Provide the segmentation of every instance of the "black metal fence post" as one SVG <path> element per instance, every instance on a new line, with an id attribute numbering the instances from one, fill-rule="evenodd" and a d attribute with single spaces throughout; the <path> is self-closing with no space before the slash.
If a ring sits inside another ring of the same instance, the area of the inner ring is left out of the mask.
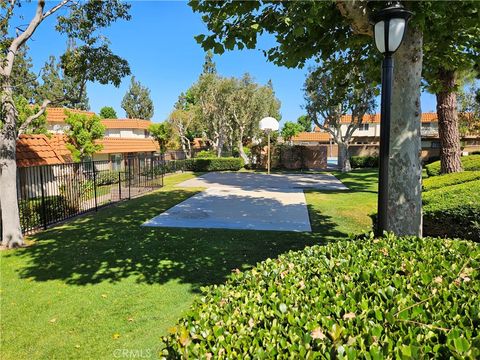
<path id="1" fill-rule="evenodd" d="M 131 159 L 128 159 L 128 198 L 131 199 Z"/>
<path id="2" fill-rule="evenodd" d="M 44 184 L 43 167 L 41 166 L 40 165 L 37 169 L 39 170 L 40 174 L 41 197 L 42 204 L 41 209 L 42 207 L 43 228 L 46 229 L 47 229 L 47 216 L 45 198 Z"/>
<path id="3" fill-rule="evenodd" d="M 118 181 L 119 186 L 118 184 L 119 196 L 119 200 L 121 200 L 121 171 L 119 171 L 118 173 L 118 177 L 119 183 Z"/>
<path id="4" fill-rule="evenodd" d="M 97 192 L 96 174 L 96 171 L 94 162 L 92 160 L 91 164 L 93 173 L 94 191 L 95 210 L 96 211 L 98 211 L 98 207 Z"/>

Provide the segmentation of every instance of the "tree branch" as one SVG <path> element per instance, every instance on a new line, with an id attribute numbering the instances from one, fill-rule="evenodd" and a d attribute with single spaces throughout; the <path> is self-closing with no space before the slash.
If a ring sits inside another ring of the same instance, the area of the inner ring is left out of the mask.
<path id="1" fill-rule="evenodd" d="M 68 3 L 72 1 L 73 0 L 63 0 L 55 6 L 53 7 L 44 14 L 43 13 L 42 20 L 43 20 L 57 11 L 62 7 Z"/>
<path id="2" fill-rule="evenodd" d="M 39 111 L 35 114 L 30 116 L 26 120 L 19 128 L 17 134 L 17 139 L 18 139 L 20 135 L 24 133 L 32 122 L 37 119 L 45 113 L 47 106 L 52 102 L 49 100 L 44 100 L 41 106 Z"/>
<path id="3" fill-rule="evenodd" d="M 38 1 L 34 17 L 33 17 L 25 31 L 24 31 L 14 39 L 10 45 L 6 58 L 6 64 L 2 67 L 0 67 L 0 71 L 1 75 L 6 76 L 10 76 L 12 71 L 15 57 L 18 50 L 33 34 L 37 28 L 44 19 L 52 14 L 72 0 L 63 0 L 44 14 L 43 11 L 45 7 L 45 0 L 38 0 Z"/>
<path id="4" fill-rule="evenodd" d="M 344 17 L 350 22 L 352 29 L 356 34 L 363 35 L 373 36 L 373 30 L 371 25 L 369 21 L 369 12 L 367 6 L 367 1 L 355 0 L 337 0 L 336 5 L 343 17 Z"/>

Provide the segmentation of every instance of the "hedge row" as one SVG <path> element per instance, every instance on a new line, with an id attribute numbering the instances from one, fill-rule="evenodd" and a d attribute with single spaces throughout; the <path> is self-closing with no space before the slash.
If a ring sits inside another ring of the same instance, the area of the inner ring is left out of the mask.
<path id="1" fill-rule="evenodd" d="M 274 260 L 268 259 L 249 271 L 235 273 L 226 284 L 203 289 L 203 296 L 196 300 L 190 311 L 163 340 L 162 356 L 169 359 L 183 358 L 200 359 L 271 359 L 358 358 L 377 359 L 388 358 L 409 359 L 413 358 L 424 359 L 439 358 L 474 359 L 480 357 L 480 245 L 467 241 L 408 237 L 375 239 L 371 236 L 355 241 L 342 241 L 321 246 L 309 247 L 299 252 L 289 252 Z"/>
<path id="2" fill-rule="evenodd" d="M 463 171 L 465 172 L 448 174 L 438 176 L 434 176 L 429 178 L 423 179 L 423 191 L 428 191 L 446 187 L 453 185 L 469 182 L 469 181 L 480 180 L 480 171 Z"/>
<path id="3" fill-rule="evenodd" d="M 164 169 L 166 173 L 178 171 L 194 171 L 198 172 L 221 171 L 237 171 L 244 167 L 244 163 L 241 158 L 225 157 L 221 158 L 213 157 L 211 158 L 197 158 L 182 160 L 178 160 L 167 162 Z"/>
<path id="4" fill-rule="evenodd" d="M 189 170 L 201 172 L 216 171 L 237 171 L 241 169 L 244 165 L 243 159 L 239 158 L 228 157 L 222 158 L 213 157 L 211 158 L 198 158 L 186 160 L 187 162 L 186 166 Z"/>
<path id="5" fill-rule="evenodd" d="M 461 157 L 462 166 L 465 171 L 480 171 L 480 155 L 468 155 L 470 156 Z M 428 176 L 436 176 L 440 175 L 441 167 L 440 161 L 436 161 L 425 166 Z"/>
<path id="6" fill-rule="evenodd" d="M 424 234 L 430 236 L 443 236 L 470 239 L 476 241 L 480 241 L 480 180 L 475 180 L 455 185 L 428 191 L 423 193 L 423 226 Z M 445 175 L 451 178 L 458 174 Z"/>
<path id="7" fill-rule="evenodd" d="M 351 157 L 350 158 L 350 163 L 353 169 L 354 168 L 371 168 L 378 167 L 379 160 L 378 156 L 353 156 Z"/>

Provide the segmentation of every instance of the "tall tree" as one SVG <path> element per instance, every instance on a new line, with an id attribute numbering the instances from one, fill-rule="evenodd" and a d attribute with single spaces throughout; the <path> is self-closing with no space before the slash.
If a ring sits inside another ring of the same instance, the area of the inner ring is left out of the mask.
<path id="1" fill-rule="evenodd" d="M 45 19 L 54 15 L 61 9 L 66 9 L 65 14 L 57 17 L 57 31 L 70 37 L 77 39 L 83 44 L 74 50 L 67 51 L 61 59 L 66 76 L 72 76 L 84 89 L 87 81 L 97 81 L 103 84 L 111 83 L 118 87 L 121 78 L 130 72 L 127 62 L 112 53 L 99 30 L 109 25 L 118 19 L 129 19 L 129 5 L 116 0 L 75 2 L 68 0 L 59 0 L 47 8 L 45 0 L 38 0 L 28 24 L 14 30 L 14 24 L 18 23 L 15 18 L 21 1 L 12 0 L 8 2 L 1 2 L 0 6 L 3 10 L 0 25 L 1 45 L 0 58 L 1 113 L 0 120 L 0 196 L 0 205 L 2 220 L 2 245 L 6 247 L 20 246 L 24 244 L 20 224 L 17 197 L 16 142 L 18 136 L 26 131 L 34 121 L 41 117 L 52 100 L 44 99 L 38 112 L 28 117 L 20 126 L 12 86 L 12 73 L 18 54 Z M 40 35 L 36 41 L 42 40 Z"/>
<path id="2" fill-rule="evenodd" d="M 244 141 L 251 140 L 259 134 L 259 122 L 263 117 L 270 116 L 280 119 L 280 101 L 276 98 L 272 87 L 268 86 L 261 86 L 253 81 L 252 77 L 247 73 L 240 79 L 230 79 L 235 83 L 229 98 L 229 112 L 233 121 L 232 128 L 234 131 L 232 138 L 236 140 L 238 152 L 244 161 L 248 163 L 249 159 L 244 150 Z"/>
<path id="3" fill-rule="evenodd" d="M 277 43 L 264 51 L 265 57 L 278 65 L 290 67 L 303 66 L 308 59 L 315 58 L 320 61 L 351 47 L 363 46 L 363 57 L 373 57 L 378 55 L 371 39 L 373 32 L 370 20 L 372 12 L 387 5 L 384 1 L 374 2 L 358 0 L 354 1 L 337 0 L 333 1 L 285 2 L 256 1 L 232 2 L 192 1 L 188 2 L 195 12 L 201 13 L 210 33 L 198 35 L 196 39 L 206 50 L 213 49 L 217 54 L 232 49 L 255 48 L 260 35 L 266 33 L 274 35 Z M 387 225 L 388 229 L 400 235 L 421 235 L 422 222 L 421 217 L 421 163 L 418 155 L 421 149 L 420 132 L 420 86 L 423 55 L 423 34 L 425 12 L 435 7 L 435 2 L 404 2 L 405 6 L 414 11 L 415 15 L 404 37 L 403 45 L 394 55 L 395 68 L 392 103 L 391 156 L 389 163 L 390 186 Z"/>
<path id="4" fill-rule="evenodd" d="M 115 110 L 113 107 L 107 106 L 103 106 L 105 107 L 102 107 L 99 113 L 100 117 L 104 119 L 117 119 L 117 115 Z"/>
<path id="5" fill-rule="evenodd" d="M 20 96 L 24 98 L 29 102 L 33 102 L 37 97 L 36 89 L 38 85 L 37 75 L 32 71 L 33 64 L 31 58 L 28 54 L 29 47 L 26 44 L 23 48 L 19 49 L 16 60 L 13 67 L 11 77 L 11 81 L 13 92 L 16 96 Z"/>
<path id="6" fill-rule="evenodd" d="M 462 171 L 458 113 L 457 112 L 457 94 L 461 88 L 463 75 L 472 71 L 475 65 L 480 63 L 480 3 L 476 1 L 460 1 L 453 6 L 447 2 L 437 2 L 434 11 L 426 12 L 425 19 L 428 29 L 425 33 L 424 60 L 423 75 L 427 83 L 427 89 L 436 95 L 439 136 L 441 145 L 441 173 L 449 173 Z"/>
<path id="7" fill-rule="evenodd" d="M 150 96 L 150 91 L 147 87 L 142 85 L 139 81 L 136 81 L 134 76 L 132 76 L 130 86 L 122 101 L 121 106 L 125 110 L 127 118 L 141 119 L 145 119 L 149 120 L 153 117 L 154 111 L 154 107 L 153 102 Z"/>
<path id="8" fill-rule="evenodd" d="M 38 99 L 51 99 L 54 101 L 55 105 L 73 109 L 85 110 L 89 110 L 89 101 L 86 90 L 81 83 L 77 83 L 72 77 L 65 75 L 60 62 L 57 62 L 55 56 L 51 56 L 45 64 L 42 71 L 42 84 L 38 87 L 36 91 Z"/>
<path id="9" fill-rule="evenodd" d="M 300 115 L 302 116 L 298 117 L 297 122 L 301 127 L 303 132 L 311 132 L 312 130 L 312 123 L 313 123 L 312 119 L 305 114 L 306 115 Z"/>
<path id="10" fill-rule="evenodd" d="M 214 63 L 213 58 L 213 52 L 211 51 L 207 51 L 205 56 L 205 60 L 203 65 L 203 69 L 202 73 L 205 74 L 215 74 L 217 73 L 215 61 Z"/>
<path id="11" fill-rule="evenodd" d="M 362 72 L 357 70 L 342 58 L 335 58 L 310 71 L 305 83 L 305 92 L 306 108 L 308 115 L 319 128 L 331 134 L 339 149 L 338 164 L 339 168 L 343 173 L 351 170 L 348 151 L 350 142 L 354 133 L 363 121 L 365 115 L 372 112 L 375 108 L 375 87 Z M 346 124 L 342 123 L 342 117 L 350 113 L 350 121 Z"/>
<path id="12" fill-rule="evenodd" d="M 102 149 L 103 145 L 97 143 L 95 141 L 103 138 L 105 131 L 105 127 L 102 123 L 100 118 L 96 115 L 90 116 L 79 113 L 73 113 L 66 111 L 66 116 L 65 123 L 70 126 L 64 131 L 67 138 L 67 143 L 66 145 L 72 154 L 73 161 L 79 162 L 84 160 Z"/>
<path id="13" fill-rule="evenodd" d="M 297 136 L 298 134 L 304 130 L 304 128 L 298 123 L 288 121 L 284 123 L 284 124 L 281 131 L 281 135 L 284 141 L 291 143 L 293 137 Z"/>

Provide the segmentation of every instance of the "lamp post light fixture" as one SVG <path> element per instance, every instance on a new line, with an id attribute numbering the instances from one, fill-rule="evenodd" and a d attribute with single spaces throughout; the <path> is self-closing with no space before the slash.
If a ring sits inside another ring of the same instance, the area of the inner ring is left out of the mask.
<path id="1" fill-rule="evenodd" d="M 388 230 L 387 218 L 388 208 L 388 166 L 390 154 L 390 133 L 391 101 L 393 70 L 393 54 L 400 46 L 405 35 L 408 21 L 412 14 L 398 3 L 376 12 L 372 17 L 374 28 L 374 35 L 376 47 L 384 56 L 382 63 L 381 117 L 380 126 L 379 178 L 377 224 L 376 233 L 381 236 L 385 230 Z"/>
<path id="2" fill-rule="evenodd" d="M 267 133 L 268 142 L 267 153 L 267 173 L 270 174 L 270 133 L 273 131 L 278 131 L 279 127 L 279 123 L 278 122 L 275 118 L 271 117 L 264 117 L 260 122 L 260 129 L 265 132 Z"/>

